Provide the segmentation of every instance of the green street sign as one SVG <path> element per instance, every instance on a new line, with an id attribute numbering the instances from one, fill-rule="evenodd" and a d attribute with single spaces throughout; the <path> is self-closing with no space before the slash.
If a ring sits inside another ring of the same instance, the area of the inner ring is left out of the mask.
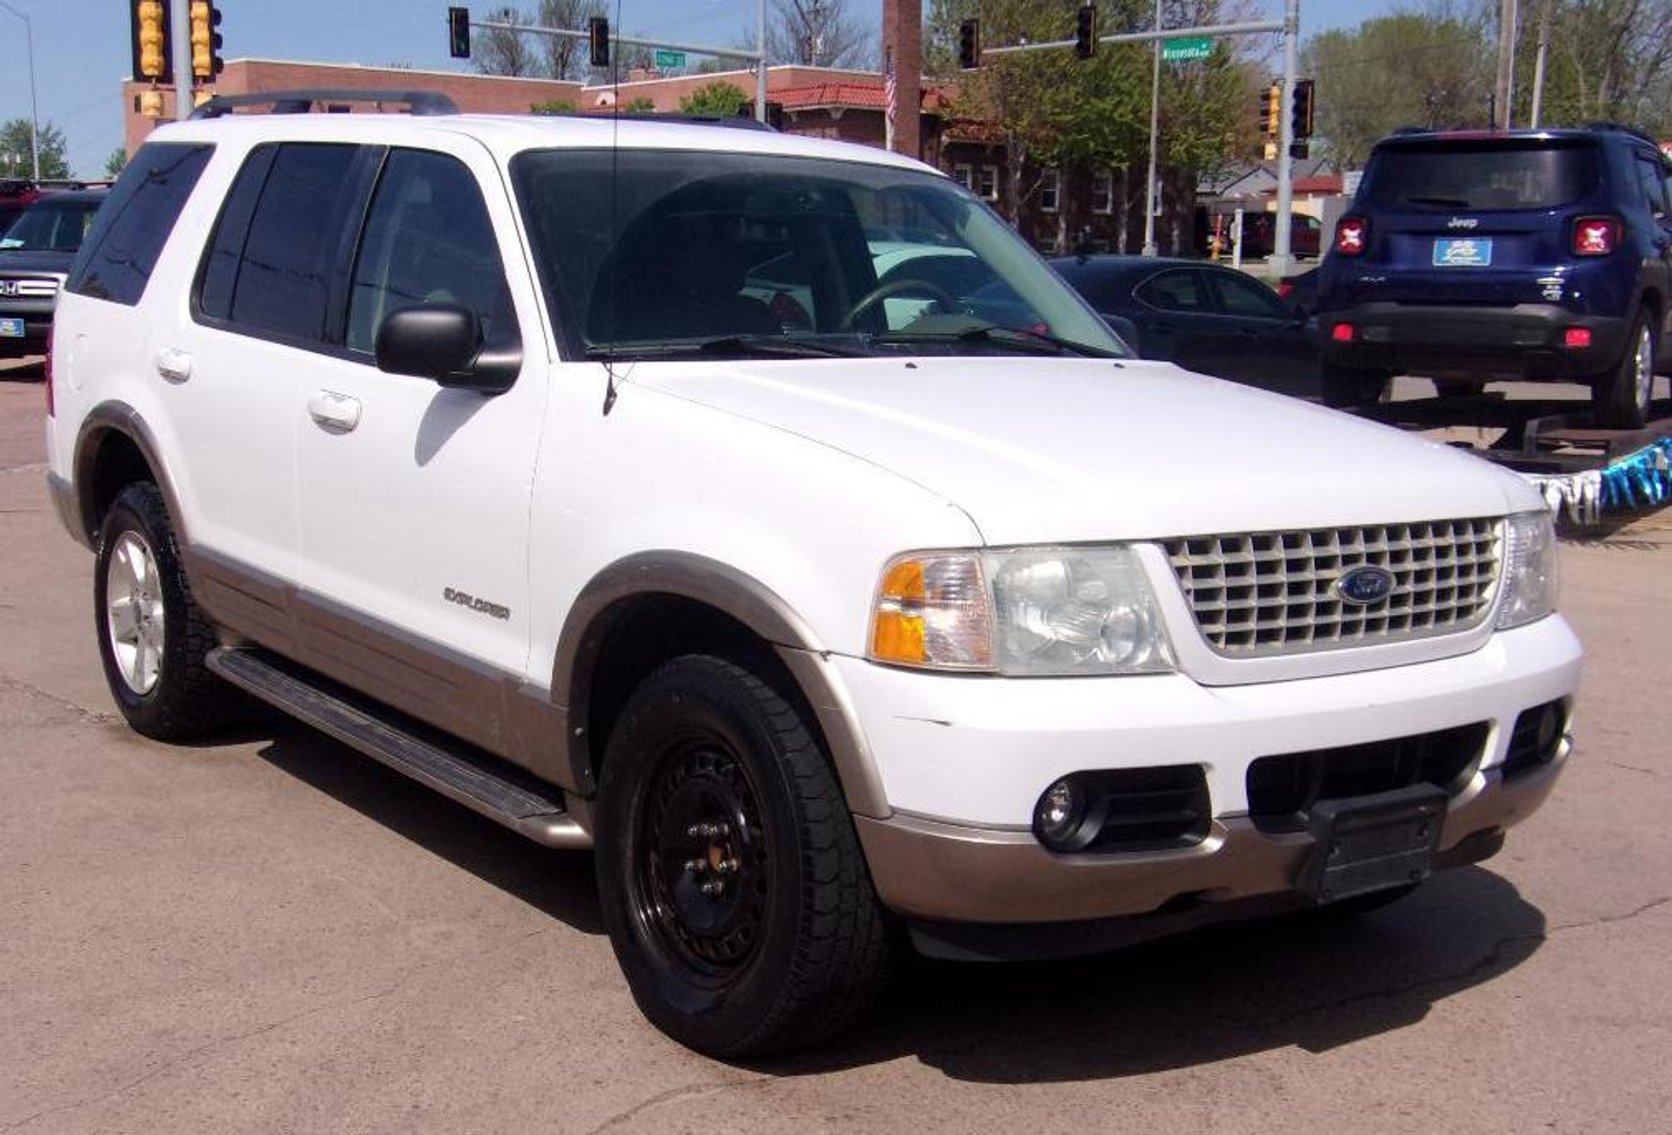
<path id="1" fill-rule="evenodd" d="M 679 51 L 657 49 L 654 54 L 655 64 L 657 68 L 662 70 L 682 68 L 686 65 L 686 53 Z"/>
<path id="2" fill-rule="evenodd" d="M 1190 37 L 1164 41 L 1162 49 L 1162 57 L 1164 61 L 1199 61 L 1209 59 L 1213 49 L 1213 40 L 1208 37 Z"/>

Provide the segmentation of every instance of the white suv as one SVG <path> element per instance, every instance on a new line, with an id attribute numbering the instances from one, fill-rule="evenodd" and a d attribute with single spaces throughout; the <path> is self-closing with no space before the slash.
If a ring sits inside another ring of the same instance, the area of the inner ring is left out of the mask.
<path id="1" fill-rule="evenodd" d="M 214 728 L 247 690 L 538 841 L 593 848 L 608 931 L 638 1004 L 659 1027 L 696 1049 L 735 1058 L 817 1041 L 863 1010 L 901 944 L 946 958 L 1065 954 L 1223 917 L 1316 906 L 1368 907 L 1403 893 L 1433 869 L 1484 859 L 1545 798 L 1565 758 L 1581 648 L 1553 607 L 1557 550 L 1541 499 L 1521 480 L 1468 456 L 1316 407 L 1137 360 L 988 208 L 946 177 L 886 152 L 771 133 L 664 121 L 236 113 L 160 128 L 123 173 L 59 301 L 51 364 L 50 484 L 68 530 L 95 551 L 98 639 L 114 700 L 140 733 L 178 739 Z"/>

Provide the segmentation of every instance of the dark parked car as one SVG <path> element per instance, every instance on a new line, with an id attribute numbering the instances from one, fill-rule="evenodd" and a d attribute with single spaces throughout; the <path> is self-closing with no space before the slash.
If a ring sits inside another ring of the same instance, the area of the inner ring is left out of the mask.
<path id="1" fill-rule="evenodd" d="M 1242 224 L 1242 257 L 1247 258 L 1262 258 L 1270 256 L 1275 250 L 1275 212 L 1245 211 Z M 1321 254 L 1321 223 L 1318 218 L 1299 212 L 1291 212 L 1291 254 L 1297 258 L 1316 258 Z M 1215 220 L 1219 225 L 1218 250 L 1221 256 L 1230 256 L 1234 242 L 1231 237 L 1234 216 L 1225 214 L 1212 215 L 1203 210 L 1198 213 L 1198 248 L 1205 256 L 1214 252 L 1215 236 Z"/>
<path id="2" fill-rule="evenodd" d="M 1394 372 L 1434 377 L 1442 395 L 1474 391 L 1493 378 L 1588 382 L 1599 422 L 1634 427 L 1645 420 L 1654 371 L 1667 361 L 1667 320 L 1672 314 L 1672 164 L 1644 134 L 1611 126 L 1547 131 L 1404 133 L 1384 139 L 1373 149 L 1352 208 L 1339 222 L 1321 273 L 1319 302 L 1325 400 L 1340 405 L 1376 400 Z"/>
<path id="3" fill-rule="evenodd" d="M 1317 348 L 1315 329 L 1266 285 L 1245 273 L 1197 261 L 1117 255 L 1055 258 L 1051 264 L 1143 358 L 1172 361 L 1190 370 L 1292 394 L 1311 393 L 1316 384 Z"/>
<path id="4" fill-rule="evenodd" d="M 1315 267 L 1303 272 L 1285 276 L 1280 279 L 1276 289 L 1277 295 L 1301 316 L 1311 316 L 1317 311 L 1319 269 Z"/>
<path id="5" fill-rule="evenodd" d="M 107 190 L 82 190 L 51 193 L 34 202 L 0 237 L 0 357 L 14 357 L 44 352 L 57 295 Z"/>

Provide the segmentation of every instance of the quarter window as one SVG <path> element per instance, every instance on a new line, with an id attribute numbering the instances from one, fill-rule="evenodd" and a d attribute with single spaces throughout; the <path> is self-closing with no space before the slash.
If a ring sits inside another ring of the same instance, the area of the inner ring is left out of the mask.
<path id="1" fill-rule="evenodd" d="M 67 291 L 132 306 L 138 303 L 165 244 L 214 147 L 206 145 L 148 143 L 138 151 L 103 204 L 66 283 Z"/>
<path id="2" fill-rule="evenodd" d="M 502 343 L 515 338 L 516 328 L 494 232 L 477 182 L 464 163 L 444 154 L 398 149 L 390 154 L 376 190 L 354 270 L 347 324 L 347 346 L 354 351 L 372 352 L 382 319 L 401 308 L 424 303 L 451 303 L 465 306 L 478 314 L 487 343 Z"/>

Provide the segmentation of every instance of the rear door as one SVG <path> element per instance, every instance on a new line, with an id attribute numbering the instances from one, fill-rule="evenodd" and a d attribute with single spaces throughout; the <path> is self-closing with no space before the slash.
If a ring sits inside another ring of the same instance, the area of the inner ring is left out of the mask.
<path id="1" fill-rule="evenodd" d="M 1206 374 L 1221 375 L 1245 346 L 1238 341 L 1237 329 L 1217 314 L 1217 305 L 1203 272 L 1191 267 L 1167 268 L 1146 278 L 1134 288 L 1134 322 L 1138 330 L 1142 357 L 1174 361 L 1183 368 Z"/>
<path id="2" fill-rule="evenodd" d="M 1294 396 L 1316 393 L 1317 357 L 1315 334 L 1266 285 L 1243 274 L 1227 270 L 1204 270 L 1214 293 L 1223 326 L 1221 336 L 1235 344 L 1235 350 L 1222 358 L 1214 374 Z"/>
<path id="3" fill-rule="evenodd" d="M 1356 198 L 1356 210 L 1369 218 L 1370 232 L 1354 294 L 1337 297 L 1331 306 L 1378 301 L 1460 306 L 1550 302 L 1547 281 L 1556 267 L 1572 259 L 1567 244 L 1571 223 L 1602 183 L 1602 154 L 1591 138 L 1477 137 L 1386 142 L 1374 153 Z"/>

